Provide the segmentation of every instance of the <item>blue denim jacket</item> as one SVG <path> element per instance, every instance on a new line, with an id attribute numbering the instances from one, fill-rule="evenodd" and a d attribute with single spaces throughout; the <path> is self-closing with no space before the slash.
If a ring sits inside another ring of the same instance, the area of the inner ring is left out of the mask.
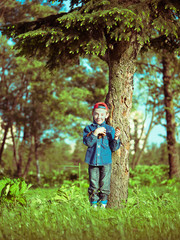
<path id="1" fill-rule="evenodd" d="M 115 135 L 115 131 L 113 127 L 110 126 L 104 122 L 100 125 L 94 123 L 85 127 L 83 134 L 83 142 L 88 148 L 86 153 L 85 162 L 89 164 L 90 165 L 97 166 L 101 166 L 112 163 L 112 152 L 118 150 L 120 147 L 120 139 L 116 140 L 114 139 Z M 95 129 L 100 126 L 101 127 L 105 127 L 106 129 L 106 136 L 103 137 L 99 139 L 93 133 L 88 136 L 87 136 L 91 131 L 95 131 Z"/>

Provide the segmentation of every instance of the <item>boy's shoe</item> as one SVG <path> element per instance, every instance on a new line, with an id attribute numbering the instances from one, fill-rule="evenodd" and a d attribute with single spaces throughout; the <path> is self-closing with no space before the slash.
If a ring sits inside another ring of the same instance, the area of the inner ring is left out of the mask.
<path id="1" fill-rule="evenodd" d="M 97 201 L 93 202 L 91 202 L 91 206 L 94 208 L 97 208 Z"/>
<path id="2" fill-rule="evenodd" d="M 92 206 L 95 210 L 97 208 L 97 204 L 93 204 Z"/>
<path id="3" fill-rule="evenodd" d="M 108 204 L 102 204 L 101 203 L 100 208 L 105 209 L 107 205 Z"/>
<path id="4" fill-rule="evenodd" d="M 100 204 L 100 208 L 101 208 L 105 209 L 107 206 L 107 200 L 103 201 L 100 201 L 99 204 Z"/>

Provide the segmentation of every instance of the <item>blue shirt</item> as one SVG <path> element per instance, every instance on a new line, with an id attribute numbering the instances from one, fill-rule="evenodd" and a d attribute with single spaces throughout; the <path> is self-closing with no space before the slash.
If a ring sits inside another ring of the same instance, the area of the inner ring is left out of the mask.
<path id="1" fill-rule="evenodd" d="M 110 126 L 104 122 L 100 125 L 94 122 L 94 123 L 85 127 L 83 134 L 83 142 L 88 148 L 86 153 L 85 162 L 89 164 L 90 165 L 97 166 L 101 166 L 112 163 L 112 152 L 118 150 L 120 147 L 120 139 L 116 140 L 114 139 L 115 135 L 115 131 L 113 127 Z M 88 133 L 95 131 L 97 127 L 102 127 L 106 128 L 106 136 L 103 137 L 99 139 L 93 133 L 88 136 L 87 137 Z"/>

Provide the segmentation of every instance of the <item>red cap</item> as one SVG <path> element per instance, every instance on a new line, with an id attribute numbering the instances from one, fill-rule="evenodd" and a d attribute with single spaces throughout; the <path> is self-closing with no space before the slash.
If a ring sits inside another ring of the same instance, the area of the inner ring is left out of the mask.
<path id="1" fill-rule="evenodd" d="M 108 109 L 107 105 L 103 102 L 99 102 L 95 104 L 93 110 L 93 112 L 96 108 L 100 108 L 105 109 L 108 111 Z"/>

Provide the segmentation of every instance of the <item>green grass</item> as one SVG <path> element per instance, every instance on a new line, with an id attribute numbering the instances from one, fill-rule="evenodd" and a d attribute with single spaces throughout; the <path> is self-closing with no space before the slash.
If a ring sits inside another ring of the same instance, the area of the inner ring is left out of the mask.
<path id="1" fill-rule="evenodd" d="M 169 187 L 165 186 L 161 187 L 145 187 L 129 189 L 129 200 L 127 206 L 121 209 L 98 209 L 96 210 L 89 206 L 87 194 L 87 184 L 85 183 L 79 187 L 75 184 L 67 182 L 62 189 L 57 195 L 57 188 L 45 189 L 40 188 L 36 189 L 30 189 L 27 194 L 27 199 L 28 205 L 24 207 L 18 205 L 13 209 L 9 209 L 5 207 L 1 208 L 0 213 L 0 239 L 27 240 L 33 239 L 40 240 L 89 240 L 134 240 L 138 239 L 161 240 L 176 240 L 180 239 L 180 204 L 179 197 L 180 189 L 175 186 Z"/>

